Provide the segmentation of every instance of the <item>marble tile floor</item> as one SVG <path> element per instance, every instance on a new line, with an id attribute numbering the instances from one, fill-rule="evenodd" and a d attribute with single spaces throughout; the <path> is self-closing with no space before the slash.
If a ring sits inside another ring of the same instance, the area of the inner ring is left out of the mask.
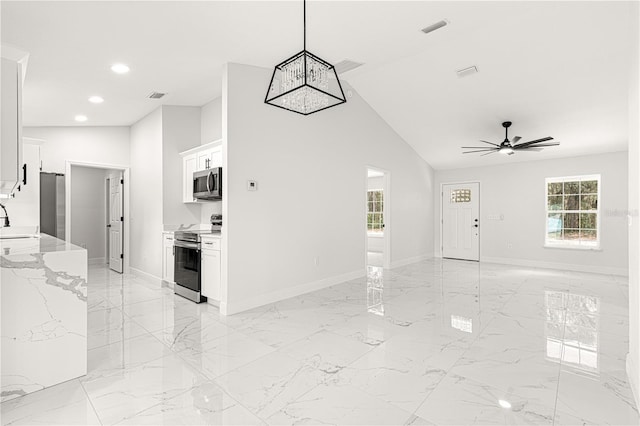
<path id="1" fill-rule="evenodd" d="M 192 303 L 173 295 L 172 290 L 130 275 L 120 275 L 98 266 L 89 270 L 89 375 L 48 389 L 1 403 L 2 424 L 231 424 L 343 424 L 354 425 L 493 424 L 640 424 L 625 372 L 625 358 L 628 351 L 628 288 L 624 277 L 433 259 L 390 270 L 368 265 L 365 277 L 230 317 L 220 316 L 214 306 Z"/>

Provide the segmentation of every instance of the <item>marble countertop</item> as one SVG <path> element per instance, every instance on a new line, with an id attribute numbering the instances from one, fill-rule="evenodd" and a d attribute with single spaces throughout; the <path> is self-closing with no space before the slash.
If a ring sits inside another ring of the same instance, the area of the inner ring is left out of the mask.
<path id="1" fill-rule="evenodd" d="M 43 233 L 38 233 L 36 238 L 0 239 L 0 256 L 19 255 L 71 251 L 86 250 L 86 249 Z"/>

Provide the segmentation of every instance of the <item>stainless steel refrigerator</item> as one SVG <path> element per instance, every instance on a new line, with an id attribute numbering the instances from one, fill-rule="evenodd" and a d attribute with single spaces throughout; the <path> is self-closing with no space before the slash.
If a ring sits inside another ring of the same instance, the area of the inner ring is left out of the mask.
<path id="1" fill-rule="evenodd" d="M 40 172 L 40 232 L 65 240 L 65 178 L 64 174 Z"/>

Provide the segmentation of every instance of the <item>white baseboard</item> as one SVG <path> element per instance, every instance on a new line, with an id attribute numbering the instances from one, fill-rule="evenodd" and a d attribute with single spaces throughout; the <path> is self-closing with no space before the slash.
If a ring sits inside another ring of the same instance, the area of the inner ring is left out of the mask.
<path id="1" fill-rule="evenodd" d="M 105 265 L 107 262 L 105 257 L 100 257 L 102 258 L 92 258 L 88 259 L 88 264 L 91 265 Z"/>
<path id="2" fill-rule="evenodd" d="M 628 276 L 628 269 L 624 268 L 610 267 L 603 266 L 583 265 L 570 264 L 551 262 L 522 259 L 503 258 L 487 257 L 481 256 L 480 262 L 493 263 L 520 266 L 532 267 L 550 269 L 556 269 L 573 271 L 622 276 Z"/>
<path id="3" fill-rule="evenodd" d="M 434 257 L 433 254 L 428 253 L 430 254 L 426 254 L 412 257 L 400 260 L 392 261 L 391 264 L 391 268 L 394 268 L 407 265 L 425 260 L 430 259 Z"/>
<path id="4" fill-rule="evenodd" d="M 133 267 L 129 267 L 130 271 L 132 274 L 144 279 L 148 281 L 153 283 L 162 284 L 162 279 L 154 275 Z"/>
<path id="5" fill-rule="evenodd" d="M 366 273 L 364 267 L 362 269 L 339 275 L 307 283 L 260 295 L 237 302 L 228 303 L 230 301 L 220 303 L 220 313 L 223 315 L 231 315 L 269 304 L 287 299 L 335 285 L 344 282 L 364 276 Z"/>
<path id="6" fill-rule="evenodd" d="M 632 354 L 628 353 L 626 359 L 626 369 L 630 385 L 633 395 L 635 399 L 636 407 L 640 409 L 640 382 L 639 384 L 640 376 L 640 372 L 637 365 L 633 361 L 630 356 Z"/>

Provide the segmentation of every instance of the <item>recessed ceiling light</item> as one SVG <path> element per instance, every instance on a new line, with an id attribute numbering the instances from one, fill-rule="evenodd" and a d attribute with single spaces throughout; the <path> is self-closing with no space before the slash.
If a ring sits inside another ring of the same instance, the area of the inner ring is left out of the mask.
<path id="1" fill-rule="evenodd" d="M 506 409 L 510 409 L 512 407 L 511 403 L 505 400 L 500 399 L 498 402 L 501 407 Z"/>
<path id="2" fill-rule="evenodd" d="M 88 98 L 89 102 L 97 104 L 103 103 L 104 101 L 104 99 L 102 97 L 98 96 L 92 96 Z"/>
<path id="3" fill-rule="evenodd" d="M 112 65 L 111 68 L 112 71 L 118 74 L 124 74 L 128 73 L 130 69 L 127 65 L 119 63 Z"/>
<path id="4" fill-rule="evenodd" d="M 83 115 L 76 115 L 75 118 L 75 120 L 79 122 L 84 122 L 88 120 L 87 116 Z"/>

